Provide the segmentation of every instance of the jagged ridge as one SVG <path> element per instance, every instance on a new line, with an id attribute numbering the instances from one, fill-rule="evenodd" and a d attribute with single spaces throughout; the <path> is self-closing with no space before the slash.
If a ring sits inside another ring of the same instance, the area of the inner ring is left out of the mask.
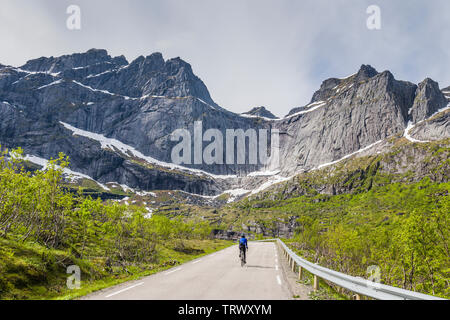
<path id="1" fill-rule="evenodd" d="M 123 56 L 111 58 L 105 50 L 92 49 L 85 53 L 31 60 L 19 68 L 1 66 L 0 74 L 0 141 L 4 147 L 23 147 L 26 153 L 48 159 L 63 151 L 70 156 L 72 169 L 104 183 L 114 181 L 145 190 L 174 188 L 199 194 L 216 194 L 234 188 L 254 189 L 266 179 L 255 176 L 239 179 L 230 177 L 238 175 L 244 176 L 263 167 L 251 165 L 193 165 L 189 167 L 216 174 L 230 176 L 229 180 L 205 176 L 200 179 L 195 175 L 161 167 L 154 163 L 143 162 L 114 148 L 102 149 L 100 143 L 88 137 L 80 137 L 60 124 L 65 122 L 78 129 L 115 139 L 150 158 L 169 163 L 172 145 L 168 135 L 176 129 L 185 128 L 192 131 L 193 121 L 203 121 L 204 128 L 235 129 L 250 129 L 271 128 L 280 130 L 281 174 L 287 176 L 335 161 L 377 142 L 404 131 L 409 124 L 421 123 L 409 133 L 415 136 L 433 139 L 449 136 L 448 115 L 427 119 L 448 103 L 448 88 L 441 91 L 437 83 L 428 78 L 418 85 L 398 80 L 388 71 L 380 73 L 370 66 L 364 64 L 357 73 L 344 79 L 332 78 L 324 81 L 321 87 L 313 96 L 308 106 L 292 110 L 285 119 L 277 119 L 264 107 L 254 109 L 246 114 L 238 115 L 221 108 L 212 99 L 204 83 L 194 74 L 190 65 L 179 58 L 165 61 L 160 53 L 140 57 L 129 63 Z"/>

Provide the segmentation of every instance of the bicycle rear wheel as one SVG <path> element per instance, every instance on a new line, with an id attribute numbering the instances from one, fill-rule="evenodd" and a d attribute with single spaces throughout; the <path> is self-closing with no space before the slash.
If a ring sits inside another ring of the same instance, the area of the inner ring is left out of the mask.
<path id="1" fill-rule="evenodd" d="M 245 252 L 246 251 L 242 250 L 240 252 L 241 263 L 241 267 L 242 267 L 246 264 L 245 261 Z"/>

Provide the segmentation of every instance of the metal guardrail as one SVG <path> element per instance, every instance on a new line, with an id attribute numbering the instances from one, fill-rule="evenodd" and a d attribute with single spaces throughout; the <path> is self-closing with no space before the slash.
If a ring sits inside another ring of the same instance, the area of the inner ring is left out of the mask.
<path id="1" fill-rule="evenodd" d="M 294 271 L 297 264 L 299 267 L 299 278 L 301 280 L 303 268 L 314 275 L 314 289 L 318 290 L 319 278 L 326 280 L 340 287 L 356 293 L 356 298 L 360 300 L 360 295 L 369 297 L 380 300 L 447 300 L 441 298 L 411 291 L 378 283 L 358 277 L 354 277 L 343 273 L 332 270 L 310 262 L 300 257 L 287 247 L 285 243 L 279 239 L 270 239 L 262 241 L 275 241 L 279 244 L 285 255 L 293 271 Z"/>

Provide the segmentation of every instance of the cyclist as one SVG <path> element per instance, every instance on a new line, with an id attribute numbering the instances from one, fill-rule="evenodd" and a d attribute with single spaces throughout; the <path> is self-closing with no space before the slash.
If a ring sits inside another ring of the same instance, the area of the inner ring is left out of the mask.
<path id="1" fill-rule="evenodd" d="M 246 251 L 248 251 L 248 247 L 247 240 L 245 236 L 245 234 L 242 234 L 240 239 L 239 240 L 239 248 L 240 252 L 239 257 L 241 258 L 242 253 L 244 258 L 244 263 L 246 263 Z"/>

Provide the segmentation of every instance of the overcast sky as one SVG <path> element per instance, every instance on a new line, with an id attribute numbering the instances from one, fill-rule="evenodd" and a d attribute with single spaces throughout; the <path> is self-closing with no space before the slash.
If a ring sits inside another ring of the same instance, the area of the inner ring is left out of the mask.
<path id="1" fill-rule="evenodd" d="M 112 56 L 123 55 L 130 61 L 141 55 L 147 55 L 157 51 L 162 53 L 165 59 L 180 57 L 191 64 L 195 73 L 205 82 L 214 100 L 220 105 L 234 112 L 243 112 L 257 106 L 265 106 L 278 116 L 285 115 L 291 108 L 307 104 L 324 79 L 332 77 L 344 77 L 357 71 L 361 64 L 370 64 L 380 71 L 391 70 L 397 79 L 407 80 L 417 83 L 429 76 L 445 87 L 450 85 L 450 0 L 444 0 L 247 0 L 131 0 L 127 1 L 95 0 L 0 0 L 0 63 L 18 66 L 33 58 L 87 51 L 91 48 L 105 48 Z M 82 13 L 82 30 L 71 31 L 66 28 L 66 8 L 72 4 L 79 5 Z M 381 30 L 369 30 L 366 25 L 368 5 L 377 4 L 381 9 Z"/>

